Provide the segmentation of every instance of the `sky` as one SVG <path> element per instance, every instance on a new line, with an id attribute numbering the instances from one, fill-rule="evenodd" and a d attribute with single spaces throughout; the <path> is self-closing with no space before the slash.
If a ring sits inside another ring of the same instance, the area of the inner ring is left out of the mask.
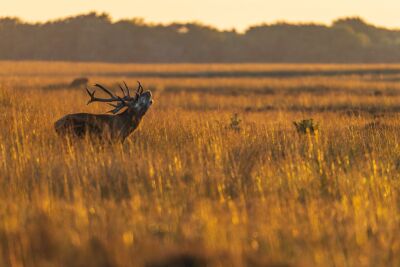
<path id="1" fill-rule="evenodd" d="M 16 0 L 0 0 L 0 17 L 10 16 L 17 17 L 29 22 L 40 22 L 94 11 L 107 13 L 115 20 L 123 18 L 142 18 L 147 22 L 165 23 L 174 22 L 201 22 L 205 24 L 215 26 L 221 29 L 230 29 L 234 28 L 241 31 L 252 25 L 263 23 L 272 23 L 277 21 L 298 22 L 313 22 L 329 24 L 334 20 L 341 17 L 358 16 L 373 24 L 393 28 L 400 28 L 400 0 L 140 0 Z"/>

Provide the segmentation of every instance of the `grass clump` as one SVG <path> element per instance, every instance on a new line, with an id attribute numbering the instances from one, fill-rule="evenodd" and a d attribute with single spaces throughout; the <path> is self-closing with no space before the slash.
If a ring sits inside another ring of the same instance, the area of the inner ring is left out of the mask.
<path id="1" fill-rule="evenodd" d="M 241 123 L 242 121 L 237 113 L 235 113 L 231 116 L 230 120 L 230 124 L 229 125 L 230 129 L 236 132 L 240 132 L 241 128 Z"/>
<path id="2" fill-rule="evenodd" d="M 296 129 L 297 133 L 302 134 L 307 134 L 307 133 L 311 134 L 315 134 L 319 130 L 319 126 L 318 123 L 314 122 L 315 121 L 311 118 L 312 119 L 306 119 L 299 121 L 294 121 L 293 123 Z"/>

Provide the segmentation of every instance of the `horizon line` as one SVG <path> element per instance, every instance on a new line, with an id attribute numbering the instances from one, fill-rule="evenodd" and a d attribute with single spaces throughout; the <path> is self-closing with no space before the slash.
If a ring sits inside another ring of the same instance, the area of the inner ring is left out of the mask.
<path id="1" fill-rule="evenodd" d="M 308 25 L 325 26 L 329 27 L 333 25 L 336 21 L 340 20 L 349 19 L 358 19 L 368 25 L 379 28 L 384 29 L 395 31 L 400 30 L 400 27 L 396 27 L 384 26 L 376 24 L 371 23 L 366 20 L 362 17 L 357 15 L 352 16 L 348 16 L 338 17 L 334 19 L 329 23 L 320 22 L 316 21 L 292 21 L 284 19 L 280 19 L 269 22 L 266 21 L 248 25 L 241 30 L 237 29 L 240 27 L 233 27 L 227 28 L 221 27 L 208 23 L 198 20 L 179 20 L 167 22 L 160 22 L 148 21 L 143 17 L 138 17 L 124 18 L 114 19 L 110 13 L 106 12 L 92 10 L 92 11 L 78 13 L 74 15 L 61 16 L 57 18 L 53 18 L 42 20 L 31 20 L 23 18 L 19 16 L 0 16 L 0 20 L 7 19 L 16 19 L 22 23 L 29 24 L 43 24 L 52 23 L 82 16 L 92 15 L 93 14 L 97 16 L 105 16 L 109 19 L 111 23 L 117 23 L 123 21 L 135 21 L 143 23 L 143 25 L 154 26 L 167 26 L 175 24 L 195 24 L 204 26 L 215 29 L 219 31 L 226 31 L 245 32 L 253 27 L 277 25 L 284 24 L 302 26 Z"/>

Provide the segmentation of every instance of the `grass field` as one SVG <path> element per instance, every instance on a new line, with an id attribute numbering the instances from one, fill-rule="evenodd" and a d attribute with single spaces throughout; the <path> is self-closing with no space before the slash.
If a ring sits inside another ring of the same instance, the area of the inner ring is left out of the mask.
<path id="1" fill-rule="evenodd" d="M 0 62 L 0 266 L 77 267 L 112 267 L 137 266 L 156 267 L 179 266 L 291 266 L 400 266 L 400 65 L 118 65 L 94 63 Z M 86 74 L 92 83 L 99 82 L 111 86 L 125 79 L 134 88 L 137 80 L 153 91 L 155 101 L 139 127 L 123 145 L 101 146 L 91 144 L 86 141 L 62 140 L 53 130 L 53 122 L 65 114 L 80 112 L 104 113 L 108 108 L 103 105 L 85 105 L 88 97 L 83 89 L 68 89 L 66 85 L 74 78 Z M 292 122 L 312 118 L 320 127 L 315 134 L 297 134 Z"/>

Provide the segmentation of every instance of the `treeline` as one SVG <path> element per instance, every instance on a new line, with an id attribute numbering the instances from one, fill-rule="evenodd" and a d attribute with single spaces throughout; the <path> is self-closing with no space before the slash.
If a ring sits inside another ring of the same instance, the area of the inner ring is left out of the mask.
<path id="1" fill-rule="evenodd" d="M 147 24 L 138 19 L 113 22 L 107 14 L 92 13 L 44 23 L 30 24 L 15 18 L 0 18 L 0 60 L 54 60 L 79 61 L 136 62 L 280 62 L 362 63 L 391 62 L 400 62 L 400 31 L 387 29 L 371 25 L 358 18 L 339 19 L 330 26 L 314 24 L 293 24 L 281 23 L 253 26 L 243 33 L 233 31 L 221 31 L 215 28 L 195 23 L 160 25 Z"/>

